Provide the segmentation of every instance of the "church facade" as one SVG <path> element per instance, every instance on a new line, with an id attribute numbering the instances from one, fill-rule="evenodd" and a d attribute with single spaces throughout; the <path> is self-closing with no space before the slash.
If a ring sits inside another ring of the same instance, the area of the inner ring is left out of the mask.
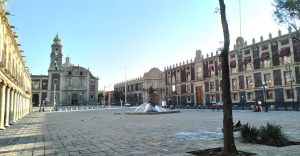
<path id="1" fill-rule="evenodd" d="M 66 57 L 65 63 L 62 62 L 63 58 L 61 40 L 58 35 L 56 35 L 51 46 L 50 63 L 48 71 L 48 75 L 32 75 L 32 99 L 33 105 L 38 106 L 41 104 L 44 105 L 49 106 L 57 104 L 58 105 L 81 105 L 98 103 L 98 78 L 93 75 L 90 70 L 85 68 L 78 65 L 76 66 L 72 64 L 70 58 Z"/>

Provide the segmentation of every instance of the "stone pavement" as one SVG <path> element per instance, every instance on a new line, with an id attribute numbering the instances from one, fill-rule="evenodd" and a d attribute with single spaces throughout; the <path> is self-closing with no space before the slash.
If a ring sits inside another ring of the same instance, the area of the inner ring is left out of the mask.
<path id="1" fill-rule="evenodd" d="M 221 129 L 222 125 L 223 111 L 199 110 L 181 110 L 182 113 L 154 115 L 125 115 L 125 111 L 133 110 L 126 107 L 126 109 L 107 109 L 80 111 L 56 112 L 33 112 L 23 118 L 14 125 L 0 132 L 0 155 L 20 155 L 24 156 L 31 155 L 44 155 L 73 156 L 82 155 L 86 156 L 119 155 L 190 155 L 185 152 L 196 150 L 223 146 L 222 135 Z M 239 120 L 243 123 L 247 122 L 251 125 L 255 125 L 259 126 L 268 122 L 280 124 L 285 132 L 291 140 L 300 141 L 300 125 L 299 118 L 300 112 L 292 112 L 276 111 L 254 113 L 249 111 L 233 110 L 234 122 Z M 256 153 L 259 155 L 300 155 L 300 145 L 289 146 L 280 148 L 261 145 L 240 143 L 236 134 L 235 144 L 239 150 Z"/>

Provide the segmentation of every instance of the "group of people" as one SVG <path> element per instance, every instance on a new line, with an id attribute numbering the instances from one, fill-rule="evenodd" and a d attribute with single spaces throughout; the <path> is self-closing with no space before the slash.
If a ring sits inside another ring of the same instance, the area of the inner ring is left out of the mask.
<path id="1" fill-rule="evenodd" d="M 262 110 L 261 106 L 257 100 L 255 103 L 254 112 L 261 112 Z"/>

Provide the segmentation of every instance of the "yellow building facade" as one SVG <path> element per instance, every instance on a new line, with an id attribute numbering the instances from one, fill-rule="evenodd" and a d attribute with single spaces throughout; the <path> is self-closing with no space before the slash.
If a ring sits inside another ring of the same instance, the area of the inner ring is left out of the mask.
<path id="1" fill-rule="evenodd" d="M 31 101 L 31 78 L 27 68 L 25 65 L 25 61 L 19 46 L 21 45 L 17 43 L 17 36 L 13 29 L 14 27 L 10 25 L 7 16 L 9 13 L 5 11 L 4 5 L 0 3 L 0 129 L 4 129 L 12 124 L 16 122 L 27 114 L 32 110 Z"/>

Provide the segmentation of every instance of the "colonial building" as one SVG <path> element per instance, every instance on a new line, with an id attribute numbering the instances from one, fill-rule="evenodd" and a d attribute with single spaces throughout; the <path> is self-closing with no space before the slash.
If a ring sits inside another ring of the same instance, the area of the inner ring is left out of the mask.
<path id="1" fill-rule="evenodd" d="M 26 66 L 24 58 L 23 53 L 20 49 L 20 44 L 18 44 L 16 39 L 17 35 L 12 28 L 15 27 L 9 24 L 7 16 L 9 13 L 5 11 L 2 1 L 0 4 L 0 68 L 0 128 L 2 130 L 14 123 L 27 114 L 32 110 L 31 103 L 31 80 L 30 75 Z"/>
<path id="2" fill-rule="evenodd" d="M 273 38 L 271 33 L 266 41 L 262 36 L 257 44 L 253 38 L 251 46 L 244 41 L 242 37 L 238 37 L 234 46 L 234 50 L 229 52 L 229 59 L 231 91 L 232 101 L 234 105 L 249 107 L 256 100 L 262 101 L 264 105 L 275 107 L 273 108 L 284 107 L 297 108 L 300 104 L 300 41 L 295 38 L 295 34 L 289 28 L 289 33 L 284 35 L 279 30 L 278 36 Z M 212 103 L 222 102 L 220 84 L 222 73 L 220 59 L 217 51 L 215 56 L 212 54 L 203 58 L 201 51 L 197 51 L 195 60 L 177 65 L 178 64 L 165 68 L 166 86 L 166 98 L 170 103 L 184 107 L 188 105 L 197 106 L 206 106 Z"/>
<path id="3" fill-rule="evenodd" d="M 229 64 L 230 72 L 231 94 L 233 105 L 244 107 L 249 107 L 255 101 L 261 101 L 264 106 L 272 107 L 276 109 L 280 107 L 297 109 L 300 107 L 300 41 L 296 37 L 296 33 L 290 29 L 287 34 L 282 35 L 279 29 L 277 37 L 272 37 L 271 33 L 265 41 L 261 35 L 259 43 L 253 39 L 252 44 L 248 45 L 242 37 L 238 37 L 234 46 L 234 49 L 229 52 Z M 213 103 L 222 103 L 222 94 L 220 86 L 222 73 L 221 63 L 218 50 L 214 56 L 212 53 L 204 58 L 201 51 L 197 49 L 195 59 L 188 61 L 184 61 L 164 68 L 164 80 L 160 82 L 166 82 L 161 86 L 156 86 L 158 90 L 163 90 L 162 98 L 170 105 L 174 105 L 180 107 L 200 107 L 208 106 Z M 128 94 L 132 93 L 133 99 L 145 99 L 144 93 L 147 88 L 144 84 L 146 79 L 142 78 L 127 82 L 128 86 Z M 115 89 L 125 92 L 125 82 L 115 85 Z M 141 100 L 132 100 L 142 102 Z"/>
<path id="4" fill-rule="evenodd" d="M 194 84 L 197 82 L 195 72 L 195 64 L 197 68 L 198 66 L 191 59 L 190 63 L 189 61 L 184 62 L 174 65 L 171 67 L 165 68 L 165 79 L 166 83 L 165 86 L 167 101 L 169 105 L 172 104 L 177 106 L 186 105 L 194 105 L 195 101 L 194 98 L 196 97 L 194 93 L 195 92 L 194 88 Z M 203 76 L 198 76 L 197 74 L 197 79 L 202 80 L 203 80 Z M 201 57 L 201 51 L 197 51 L 199 57 L 200 55 Z"/>
<path id="5" fill-rule="evenodd" d="M 140 104 L 144 102 L 148 102 L 150 99 L 148 91 L 150 87 L 152 87 L 154 91 L 155 95 L 155 102 L 160 104 L 162 100 L 166 98 L 164 96 L 165 94 L 163 89 L 164 81 L 164 75 L 162 71 L 161 71 L 157 68 L 151 68 L 149 72 L 145 73 L 143 77 L 141 77 L 124 82 L 118 83 L 114 85 L 114 91 L 123 93 L 126 97 L 125 101 L 132 105 L 136 105 Z"/>
<path id="6" fill-rule="evenodd" d="M 62 62 L 63 58 L 61 40 L 57 34 L 53 41 L 54 41 L 51 47 L 50 62 L 48 71 L 48 75 L 32 75 L 32 86 L 33 84 L 32 98 L 33 104 L 38 105 L 40 104 L 51 105 L 55 104 L 72 105 L 89 104 L 98 103 L 98 78 L 92 75 L 92 73 L 87 69 L 78 65 L 77 66 L 72 64 L 69 57 L 66 57 L 65 63 Z"/>

